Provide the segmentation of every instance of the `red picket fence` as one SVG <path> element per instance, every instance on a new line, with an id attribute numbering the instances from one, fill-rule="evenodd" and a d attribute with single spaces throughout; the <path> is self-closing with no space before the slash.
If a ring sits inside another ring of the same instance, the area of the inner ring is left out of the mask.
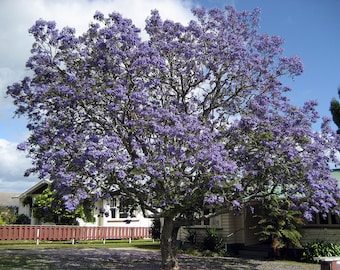
<path id="1" fill-rule="evenodd" d="M 84 227 L 74 226 L 52 225 L 0 225 L 0 241 L 13 240 L 89 240 L 121 239 L 133 239 L 150 238 L 150 228 L 146 227 Z"/>

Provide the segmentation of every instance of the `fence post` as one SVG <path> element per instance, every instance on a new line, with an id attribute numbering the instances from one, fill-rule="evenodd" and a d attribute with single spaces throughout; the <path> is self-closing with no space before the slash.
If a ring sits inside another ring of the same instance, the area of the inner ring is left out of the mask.
<path id="1" fill-rule="evenodd" d="M 103 230 L 104 230 L 103 233 L 103 244 L 107 243 L 106 242 L 107 234 L 107 227 L 104 227 Z"/>
<path id="2" fill-rule="evenodd" d="M 36 245 L 39 245 L 39 238 L 40 230 L 38 227 L 36 235 Z"/>
<path id="3" fill-rule="evenodd" d="M 75 235 L 76 233 L 74 228 L 72 226 L 71 229 L 72 235 L 72 239 L 71 242 L 73 246 L 75 243 Z"/>

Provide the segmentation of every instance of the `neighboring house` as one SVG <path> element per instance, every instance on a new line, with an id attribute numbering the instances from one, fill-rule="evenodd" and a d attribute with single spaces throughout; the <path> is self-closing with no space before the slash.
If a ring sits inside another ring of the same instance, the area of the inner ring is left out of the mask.
<path id="1" fill-rule="evenodd" d="M 103 226 L 122 227 L 126 226 L 137 227 L 151 227 L 152 223 L 152 219 L 148 218 L 145 218 L 140 210 L 135 210 L 131 213 L 129 205 L 118 196 L 111 199 L 97 201 L 93 210 L 93 212 L 95 219 L 94 223 L 85 222 L 81 219 L 78 220 L 80 226 Z M 48 186 L 51 182 L 46 180 L 42 180 L 32 187 L 26 191 L 19 195 L 20 204 L 19 205 L 19 214 L 24 214 L 31 218 L 31 225 L 38 225 L 40 221 L 33 217 L 32 208 L 33 203 L 34 205 L 34 198 L 42 193 Z"/>
<path id="2" fill-rule="evenodd" d="M 18 194 L 17 192 L 0 192 L 0 206 L 5 207 L 19 207 L 19 203 Z"/>
<path id="3" fill-rule="evenodd" d="M 340 245 L 340 216 L 333 214 L 328 214 L 325 219 L 320 213 L 319 215 L 315 215 L 313 221 L 308 223 L 303 229 L 302 232 L 303 235 L 302 242 L 306 243 L 314 241 L 321 240 L 328 242 L 332 242 Z M 340 187 L 340 169 L 333 169 L 332 176 L 337 179 Z"/>
<path id="4" fill-rule="evenodd" d="M 259 244 L 259 242 L 254 234 L 256 231 L 250 228 L 256 225 L 256 221 L 248 211 L 244 210 L 242 214 L 236 217 L 233 213 L 224 214 L 210 218 L 210 220 L 202 221 L 201 224 L 189 227 L 189 230 L 196 233 L 196 241 L 201 243 L 206 235 L 206 228 L 215 228 L 218 234 L 223 238 L 230 249 L 238 248 L 244 246 L 249 246 Z M 323 218 L 321 214 L 315 216 L 313 221 L 303 226 L 301 232 L 303 236 L 301 241 L 303 245 L 309 242 L 322 240 L 323 241 L 340 244 L 340 215 L 328 214 L 327 218 Z M 183 227 L 179 230 L 178 239 L 184 242 L 188 241 L 189 232 L 187 228 Z M 331 175 L 338 180 L 340 186 L 340 169 L 334 169 Z"/>

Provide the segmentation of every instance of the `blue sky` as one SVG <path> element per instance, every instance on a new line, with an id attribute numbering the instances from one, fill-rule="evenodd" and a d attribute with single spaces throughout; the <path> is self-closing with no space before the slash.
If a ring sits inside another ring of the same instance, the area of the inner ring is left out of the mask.
<path id="1" fill-rule="evenodd" d="M 286 50 L 287 54 L 295 54 L 299 56 L 304 64 L 304 72 L 302 76 L 296 79 L 296 83 L 292 85 L 293 90 L 291 96 L 293 102 L 300 104 L 309 99 L 317 100 L 320 104 L 318 108 L 321 116 L 331 116 L 329 110 L 330 100 L 334 97 L 338 98 L 337 90 L 340 85 L 340 1 L 280 1 L 288 6 L 278 6 L 274 15 L 271 15 L 271 7 L 267 8 L 263 7 L 263 23 L 266 22 L 263 27 L 264 31 L 275 33 L 276 27 L 268 22 L 275 19 L 276 15 L 278 19 L 275 24 L 277 27 L 277 33 L 286 39 Z"/>
<path id="2" fill-rule="evenodd" d="M 334 0 L 325 1 L 309 0 L 286 0 L 282 1 L 264 0 L 259 1 L 255 0 L 238 0 L 233 2 L 236 8 L 249 10 L 258 7 L 261 9 L 260 31 L 273 35 L 277 35 L 285 39 L 284 54 L 288 56 L 295 55 L 301 58 L 304 65 L 304 73 L 293 81 L 289 80 L 285 81 L 293 90 L 289 95 L 293 103 L 297 105 L 301 105 L 307 100 L 317 100 L 319 103 L 318 110 L 321 116 L 326 116 L 331 117 L 329 110 L 330 100 L 334 97 L 338 99 L 337 90 L 340 85 L 340 1 Z M 223 1 L 213 0 L 200 2 L 207 3 L 212 6 L 216 5 L 220 6 Z M 315 125 L 315 130 L 319 127 Z"/>
<path id="3" fill-rule="evenodd" d="M 257 7 L 261 9 L 260 32 L 279 36 L 285 39 L 284 55 L 289 56 L 295 55 L 299 56 L 304 64 L 304 73 L 293 81 L 285 79 L 284 83 L 293 89 L 289 96 L 294 104 L 301 105 L 308 100 L 315 100 L 319 102 L 318 110 L 321 116 L 331 117 L 329 110 L 330 101 L 333 97 L 338 98 L 337 89 L 340 85 L 340 0 L 286 0 L 282 1 L 266 0 L 192 0 L 188 1 L 174 0 L 63 0 L 56 1 L 40 0 L 0 0 L 0 6 L 0 134 L 0 191 L 24 191 L 37 181 L 36 177 L 23 178 L 24 169 L 30 166 L 30 161 L 24 158 L 24 154 L 17 151 L 14 147 L 28 136 L 25 126 L 25 119 L 13 119 L 14 108 L 10 98 L 5 97 L 6 87 L 16 81 L 21 80 L 26 73 L 24 66 L 29 56 L 29 51 L 33 41 L 27 32 L 37 19 L 55 20 L 59 28 L 68 25 L 76 28 L 78 34 L 84 32 L 95 11 L 99 10 L 106 14 L 112 11 L 117 11 L 132 19 L 138 27 L 142 28 L 145 18 L 150 14 L 150 10 L 155 8 L 159 10 L 162 17 L 185 23 L 191 18 L 190 8 L 199 5 L 208 8 L 216 7 L 222 8 L 229 3 L 239 10 L 251 10 Z M 313 128 L 318 129 L 317 125 Z"/>

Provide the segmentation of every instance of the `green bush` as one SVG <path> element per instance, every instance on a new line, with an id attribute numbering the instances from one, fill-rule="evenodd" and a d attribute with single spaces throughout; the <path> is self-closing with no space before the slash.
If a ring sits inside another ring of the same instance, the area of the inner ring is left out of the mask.
<path id="1" fill-rule="evenodd" d="M 27 216 L 24 214 L 20 214 L 17 219 L 16 218 L 15 224 L 31 224 L 31 219 Z"/>
<path id="2" fill-rule="evenodd" d="M 225 247 L 223 238 L 218 235 L 216 229 L 214 228 L 208 228 L 206 229 L 207 235 L 204 239 L 202 248 L 204 249 L 202 250 L 207 250 L 218 253 L 218 254 L 223 255 L 224 255 L 225 251 Z"/>
<path id="3" fill-rule="evenodd" d="M 0 225 L 5 225 L 6 223 L 7 222 L 3 221 L 2 217 L 0 215 Z"/>
<path id="4" fill-rule="evenodd" d="M 186 237 L 187 242 L 189 242 L 192 246 L 196 245 L 197 238 L 197 234 L 196 231 L 189 228 L 187 228 L 186 227 L 188 234 Z"/>
<path id="5" fill-rule="evenodd" d="M 315 262 L 313 258 L 315 257 L 334 256 L 340 256 L 340 245 L 339 245 L 332 243 L 327 243 L 323 241 L 315 241 L 310 243 L 309 243 L 304 246 L 304 251 L 302 256 L 302 260 L 308 262 Z"/>

